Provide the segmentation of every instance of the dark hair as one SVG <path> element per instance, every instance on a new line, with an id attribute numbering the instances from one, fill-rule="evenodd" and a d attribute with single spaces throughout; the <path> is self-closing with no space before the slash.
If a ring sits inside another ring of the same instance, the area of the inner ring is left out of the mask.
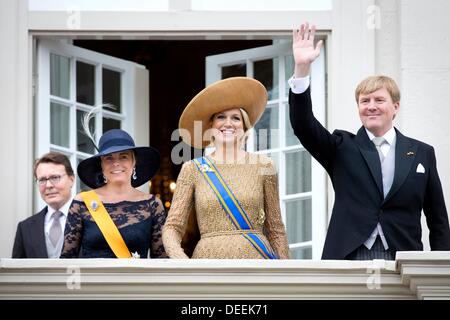
<path id="1" fill-rule="evenodd" d="M 65 167 L 66 174 L 70 176 L 74 176 L 74 172 L 72 168 L 71 164 L 67 156 L 61 153 L 57 152 L 50 152 L 45 154 L 41 157 L 35 161 L 34 168 L 34 175 L 36 178 L 36 170 L 38 166 L 42 163 L 52 163 L 62 165 Z"/>

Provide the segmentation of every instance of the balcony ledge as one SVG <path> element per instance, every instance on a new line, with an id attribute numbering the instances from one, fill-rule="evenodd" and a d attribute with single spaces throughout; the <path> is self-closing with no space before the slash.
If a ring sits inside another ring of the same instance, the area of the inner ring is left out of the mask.
<path id="1" fill-rule="evenodd" d="M 426 252 L 397 252 L 396 261 L 373 260 L 375 261 L 311 260 L 206 260 L 143 259 L 0 259 L 0 299 L 198 299 L 407 299 L 450 299 L 450 251 L 431 251 Z"/>

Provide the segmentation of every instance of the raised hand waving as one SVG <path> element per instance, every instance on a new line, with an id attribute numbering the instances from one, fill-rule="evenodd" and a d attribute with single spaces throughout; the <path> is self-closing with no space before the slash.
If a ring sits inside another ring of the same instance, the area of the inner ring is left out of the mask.
<path id="1" fill-rule="evenodd" d="M 293 53 L 295 64 L 295 77 L 304 77 L 310 74 L 310 66 L 313 61 L 320 55 L 320 51 L 323 43 L 322 40 L 318 41 L 318 42 L 314 48 L 315 29 L 315 25 L 311 25 L 311 28 L 307 22 L 303 24 L 302 23 L 299 29 L 293 29 Z"/>

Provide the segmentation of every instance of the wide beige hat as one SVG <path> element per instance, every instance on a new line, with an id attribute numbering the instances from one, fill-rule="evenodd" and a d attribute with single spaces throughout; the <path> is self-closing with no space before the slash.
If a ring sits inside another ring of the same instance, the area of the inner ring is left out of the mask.
<path id="1" fill-rule="evenodd" d="M 196 95 L 188 104 L 180 117 L 179 124 L 180 134 L 184 142 L 196 148 L 203 148 L 210 144 L 210 139 L 203 137 L 205 131 L 210 128 L 210 121 L 212 116 L 219 112 L 235 108 L 242 108 L 247 112 L 252 128 L 259 119 L 263 113 L 267 104 L 268 96 L 266 89 L 260 82 L 252 78 L 244 77 L 233 77 L 218 81 L 208 86 Z"/>

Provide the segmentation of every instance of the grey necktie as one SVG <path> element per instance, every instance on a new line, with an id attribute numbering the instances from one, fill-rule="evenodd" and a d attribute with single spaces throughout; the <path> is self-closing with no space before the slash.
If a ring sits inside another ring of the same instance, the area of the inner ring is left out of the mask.
<path id="1" fill-rule="evenodd" d="M 382 137 L 375 137 L 372 141 L 375 145 L 378 152 L 380 159 L 380 161 L 382 164 L 385 158 L 385 157 L 381 150 L 381 146 L 386 140 Z"/>
<path id="2" fill-rule="evenodd" d="M 54 247 L 56 246 L 62 234 L 62 230 L 60 220 L 60 218 L 62 214 L 60 211 L 57 211 L 52 214 L 53 220 L 53 222 L 50 228 L 49 233 L 49 238 Z"/>

